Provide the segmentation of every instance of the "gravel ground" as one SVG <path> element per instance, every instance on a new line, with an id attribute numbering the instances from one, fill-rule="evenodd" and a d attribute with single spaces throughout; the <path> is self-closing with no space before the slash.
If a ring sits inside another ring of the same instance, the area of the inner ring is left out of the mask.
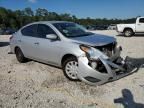
<path id="1" fill-rule="evenodd" d="M 36 62 L 32 61 L 22 64 L 18 63 L 16 59 L 15 55 L 8 54 L 9 50 L 8 39 L 9 41 L 9 36 L 0 36 L 0 108 L 144 108 L 144 68 L 141 67 L 137 72 L 131 75 L 116 81 L 112 82 L 99 86 L 91 86 L 87 85 L 82 82 L 72 82 L 66 79 L 63 75 L 62 70 L 51 66 Z M 122 45 L 123 49 L 122 55 L 123 57 L 130 56 L 133 60 L 134 63 L 138 66 L 144 64 L 144 36 L 136 36 L 128 38 L 121 36 L 116 36 L 119 45 Z M 114 36 L 118 34 L 114 31 L 92 31 L 99 34 L 113 35 Z"/>

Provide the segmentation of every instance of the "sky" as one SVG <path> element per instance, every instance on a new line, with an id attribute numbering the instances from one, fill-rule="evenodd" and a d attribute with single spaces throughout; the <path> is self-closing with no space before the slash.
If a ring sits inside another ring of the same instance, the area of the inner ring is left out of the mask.
<path id="1" fill-rule="evenodd" d="M 60 14 L 63 13 L 69 13 L 73 15 L 75 15 L 79 18 L 88 18 L 86 17 L 95 18 L 109 18 L 107 19 L 114 18 L 119 18 L 123 19 L 135 17 L 140 16 L 144 16 L 144 0 L 0 0 L 0 7 L 3 7 L 14 10 L 21 9 L 23 9 L 27 7 L 31 7 L 33 9 L 31 10 L 36 10 L 38 8 L 44 8 L 52 12 L 56 12 Z"/>

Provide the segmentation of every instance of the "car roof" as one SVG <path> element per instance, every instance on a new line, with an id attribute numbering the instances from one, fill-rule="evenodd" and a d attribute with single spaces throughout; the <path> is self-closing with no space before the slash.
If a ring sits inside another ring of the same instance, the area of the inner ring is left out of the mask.
<path id="1" fill-rule="evenodd" d="M 34 22 L 29 24 L 39 24 L 43 23 L 48 24 L 61 23 L 71 23 L 73 22 L 65 21 L 37 21 L 39 22 Z"/>
<path id="2" fill-rule="evenodd" d="M 74 22 L 66 21 L 39 21 L 31 23 L 30 23 L 26 25 L 19 29 L 21 30 L 26 27 L 34 24 L 48 24 L 61 23 L 72 23 Z"/>
<path id="3" fill-rule="evenodd" d="M 144 18 L 144 17 L 137 17 L 140 18 Z"/>

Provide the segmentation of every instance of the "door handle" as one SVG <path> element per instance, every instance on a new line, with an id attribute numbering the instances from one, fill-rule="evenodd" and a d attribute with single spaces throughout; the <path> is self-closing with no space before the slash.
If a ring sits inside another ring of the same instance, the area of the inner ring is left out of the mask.
<path id="1" fill-rule="evenodd" d="M 18 42 L 23 42 L 20 40 L 18 40 Z"/>
<path id="2" fill-rule="evenodd" d="M 38 45 L 39 45 L 39 42 L 36 42 L 33 44 Z"/>

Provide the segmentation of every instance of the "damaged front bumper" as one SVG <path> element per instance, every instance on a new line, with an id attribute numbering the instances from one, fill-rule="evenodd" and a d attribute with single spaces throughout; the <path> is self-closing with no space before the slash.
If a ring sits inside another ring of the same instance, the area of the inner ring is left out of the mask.
<path id="1" fill-rule="evenodd" d="M 115 52 L 113 56 L 111 57 L 109 57 L 104 54 L 100 55 L 98 50 L 95 49 L 95 53 L 99 53 L 95 55 L 98 56 L 94 58 L 93 61 L 94 62 L 100 62 L 103 67 L 103 69 L 101 70 L 97 68 L 93 68 L 90 64 L 91 61 L 85 56 L 80 56 L 78 59 L 78 64 L 79 64 L 78 68 L 78 72 L 77 74 L 79 79 L 88 84 L 93 85 L 100 85 L 110 81 L 113 81 L 121 78 L 133 73 L 134 72 L 133 67 L 128 61 L 124 60 L 120 57 L 121 47 L 117 47 L 119 48 L 115 48 Z"/>

